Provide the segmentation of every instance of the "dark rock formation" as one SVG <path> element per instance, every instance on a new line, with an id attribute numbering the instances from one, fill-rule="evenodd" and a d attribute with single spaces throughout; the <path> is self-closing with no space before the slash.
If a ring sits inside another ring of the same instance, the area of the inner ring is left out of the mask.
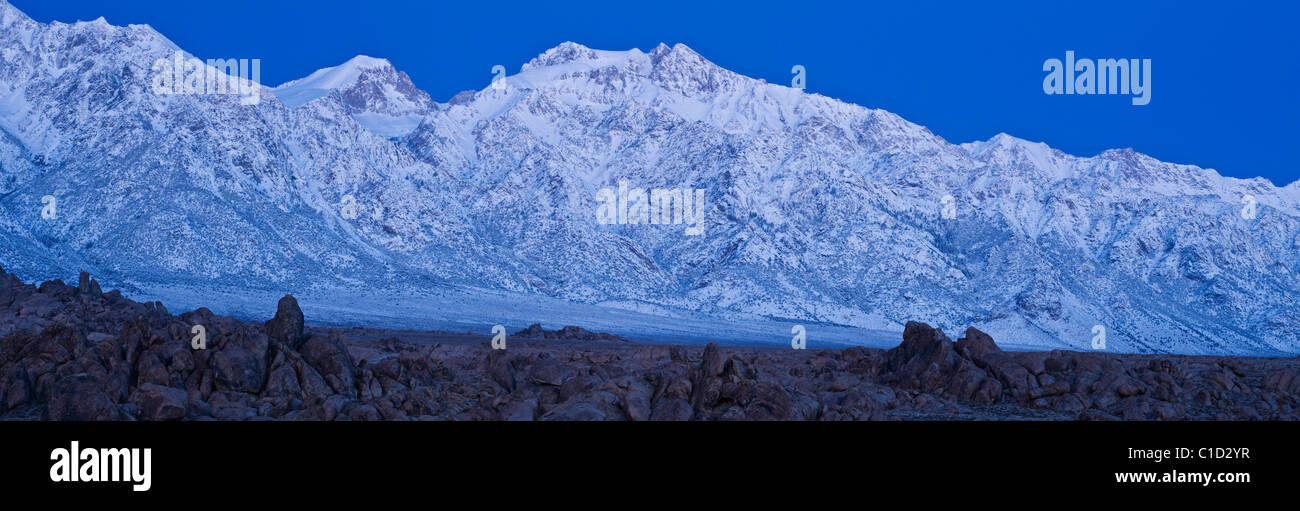
<path id="1" fill-rule="evenodd" d="M 936 394 L 986 404 L 993 403 L 1001 396 L 1002 384 L 982 370 L 970 359 L 958 353 L 952 341 L 940 331 L 924 323 L 908 322 L 903 333 L 904 340 L 899 346 L 886 352 L 885 362 L 881 372 L 880 383 L 904 389 Z"/>
<path id="2" fill-rule="evenodd" d="M 304 334 L 305 318 L 293 295 L 286 295 L 279 300 L 275 316 L 265 324 L 265 331 L 267 336 L 274 340 L 285 344 L 294 349 L 299 349 L 305 339 Z"/>
<path id="3" fill-rule="evenodd" d="M 534 339 L 580 341 L 595 341 L 628 342 L 628 340 L 618 336 L 606 333 L 592 332 L 576 326 L 565 326 L 558 330 L 546 331 L 537 322 L 527 328 L 514 333 L 512 337 L 524 339 Z"/>
<path id="4" fill-rule="evenodd" d="M 54 280 L 34 287 L 0 270 L 0 418 L 39 420 L 832 420 L 937 419 L 1178 420 L 1296 419 L 1300 404 L 1300 366 L 1295 358 L 1253 358 L 1126 355 L 1061 351 L 1025 353 L 1003 352 L 990 336 L 971 327 L 957 342 L 924 323 L 908 323 L 902 344 L 892 349 L 806 350 L 647 345 L 571 327 L 549 332 L 536 325 L 514 335 L 523 341 L 505 350 L 491 350 L 488 337 L 452 344 L 412 343 L 390 336 L 374 342 L 349 341 L 339 330 L 306 332 L 298 303 L 289 295 L 280 301 L 274 318 L 260 326 L 198 310 L 173 316 L 159 303 L 136 303 L 113 291 L 105 293 L 84 273 L 75 288 Z M 196 351 L 190 344 L 192 326 L 204 325 L 209 348 Z"/>
<path id="5" fill-rule="evenodd" d="M 149 383 L 145 383 L 137 388 L 131 395 L 130 402 L 135 405 L 139 418 L 145 420 L 168 420 L 181 419 L 187 414 L 189 397 L 185 390 Z"/>

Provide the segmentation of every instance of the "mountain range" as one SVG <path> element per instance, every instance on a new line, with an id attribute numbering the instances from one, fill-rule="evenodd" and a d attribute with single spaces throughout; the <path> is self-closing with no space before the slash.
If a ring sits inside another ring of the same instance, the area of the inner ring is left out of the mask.
<path id="1" fill-rule="evenodd" d="M 954 144 L 894 114 L 735 74 L 682 45 L 605 52 L 568 41 L 546 51 L 503 80 L 438 103 L 386 60 L 362 56 L 273 88 L 256 84 L 257 104 L 220 94 L 158 94 L 150 88 L 151 65 L 183 50 L 147 25 L 114 26 L 104 21 L 41 24 L 0 0 L 0 266 L 25 278 L 70 278 L 85 269 L 106 285 L 151 290 L 216 288 L 335 296 L 342 311 L 354 292 L 415 296 L 436 288 L 508 294 L 672 316 L 681 310 L 726 322 L 752 316 L 898 332 L 912 318 L 956 330 L 970 325 L 1021 345 L 1090 350 L 1101 326 L 1108 351 L 1279 355 L 1300 350 L 1300 181 L 1279 188 L 1263 178 L 1237 179 L 1200 167 L 1162 162 L 1127 148 L 1081 158 L 1002 133 L 986 141 Z M 680 226 L 598 223 L 598 192 L 621 184 L 640 189 L 704 189 L 703 234 L 688 236 Z M 42 215 L 49 196 L 57 206 L 51 219 Z"/>

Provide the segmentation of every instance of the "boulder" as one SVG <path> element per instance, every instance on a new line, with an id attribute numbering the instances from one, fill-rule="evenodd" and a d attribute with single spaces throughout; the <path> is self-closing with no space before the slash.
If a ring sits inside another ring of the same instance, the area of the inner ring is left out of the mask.
<path id="1" fill-rule="evenodd" d="M 342 335 L 336 331 L 331 331 L 330 336 L 311 335 L 303 342 L 301 352 L 302 358 L 324 378 L 334 392 L 355 397 L 357 393 L 355 377 L 356 370 L 349 354 L 343 341 Z"/>
<path id="2" fill-rule="evenodd" d="M 304 332 L 305 324 L 304 316 L 295 298 L 291 295 L 286 295 L 279 300 L 275 316 L 264 324 L 264 328 L 267 336 L 296 350 L 300 348 L 305 340 Z"/>
<path id="3" fill-rule="evenodd" d="M 123 418 L 121 410 L 105 390 L 97 382 L 90 379 L 85 375 L 78 375 L 54 383 L 49 392 L 49 397 L 42 420 L 61 421 L 96 421 L 117 420 Z"/>
<path id="4" fill-rule="evenodd" d="M 146 383 L 137 388 L 131 395 L 129 401 L 137 406 L 138 418 L 144 420 L 175 420 L 185 417 L 188 410 L 189 396 L 184 390 L 150 383 Z"/>

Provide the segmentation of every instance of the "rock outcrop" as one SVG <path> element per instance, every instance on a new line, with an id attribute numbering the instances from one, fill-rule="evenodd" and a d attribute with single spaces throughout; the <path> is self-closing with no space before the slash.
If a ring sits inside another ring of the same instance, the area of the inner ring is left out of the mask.
<path id="1" fill-rule="evenodd" d="M 592 332 L 576 326 L 565 326 L 558 330 L 544 330 L 540 324 L 535 323 L 526 328 L 515 333 L 511 336 L 515 338 L 558 340 L 631 342 L 621 337 L 603 332 Z"/>
<path id="2" fill-rule="evenodd" d="M 971 327 L 955 343 L 939 330 L 922 323 L 907 323 L 901 345 L 892 349 L 799 350 L 743 347 L 647 345 L 572 327 L 547 332 L 536 325 L 513 336 L 509 350 L 492 350 L 488 338 L 449 344 L 417 344 L 390 337 L 377 342 L 349 341 L 340 330 L 308 330 L 296 300 L 288 295 L 279 302 L 274 318 L 260 325 L 215 315 L 206 308 L 173 316 L 161 303 L 138 303 L 101 289 L 84 273 L 73 287 L 56 280 L 33 286 L 0 270 L 0 418 L 40 420 L 739 420 L 1037 419 L 1075 420 L 1296 419 L 1300 403 L 1300 365 L 1295 358 L 1250 358 L 1137 355 L 1071 352 L 1003 352 L 989 335 Z M 191 347 L 193 326 L 204 326 L 208 349 Z"/>

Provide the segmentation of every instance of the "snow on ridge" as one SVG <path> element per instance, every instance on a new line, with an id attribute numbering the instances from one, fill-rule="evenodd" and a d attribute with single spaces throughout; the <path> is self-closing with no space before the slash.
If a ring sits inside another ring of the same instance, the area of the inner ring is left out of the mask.
<path id="1" fill-rule="evenodd" d="M 592 70 L 628 62 L 639 63 L 648 59 L 653 66 L 666 57 L 672 57 L 707 66 L 709 72 L 718 71 L 752 82 L 761 81 L 725 69 L 708 60 L 682 42 L 671 46 L 661 42 L 647 54 L 635 48 L 628 50 L 597 50 L 572 41 L 565 41 L 545 51 L 523 66 L 520 73 L 506 77 L 522 87 L 532 87 L 574 70 Z M 320 69 L 305 77 L 293 80 L 269 89 L 289 108 L 295 108 L 353 84 L 364 70 L 396 71 L 387 59 L 358 55 L 339 65 Z M 988 141 L 955 144 L 963 152 L 979 151 L 995 140 L 1013 140 L 1016 146 L 1039 145 L 1056 152 L 1041 142 L 1034 143 L 1000 132 Z M 1111 148 L 1091 158 L 1101 159 L 1136 158 L 1165 163 L 1130 148 Z M 5 23 L 24 21 L 39 24 L 5 0 L 0 0 L 0 19 Z M 820 99 L 848 107 L 880 112 L 884 111 L 814 94 L 798 91 L 797 95 Z M 415 117 L 389 116 L 391 122 L 404 130 L 419 123 Z M 128 25 L 130 29 L 147 30 L 174 48 L 174 43 L 148 25 Z M 76 23 L 118 28 L 110 24 L 102 16 L 90 22 L 80 21 Z M 1284 187 L 1271 185 L 1279 193 L 1292 186 L 1300 191 L 1300 179 Z M 1183 166 L 1196 171 L 1208 170 L 1192 165 Z M 776 89 L 789 89 L 778 84 L 765 84 Z M 561 66 L 548 72 L 542 72 L 541 68 Z M 925 130 L 925 128 L 900 118 L 904 122 Z M 1073 158 L 1086 158 L 1076 155 L 1062 153 Z M 565 69 L 565 64 L 578 64 Z M 1215 178 L 1221 177 L 1211 170 Z"/>
<path id="2" fill-rule="evenodd" d="M 305 77 L 287 82 L 272 89 L 273 93 L 289 108 L 295 108 L 326 95 L 335 90 L 354 85 L 363 72 L 370 70 L 390 71 L 394 69 L 387 59 L 375 58 L 363 55 L 359 55 L 339 65 L 318 70 Z"/>
<path id="3" fill-rule="evenodd" d="M 18 9 L 10 4 L 7 0 L 0 0 L 0 27 L 10 28 L 13 24 L 36 24 L 34 20 Z"/>

